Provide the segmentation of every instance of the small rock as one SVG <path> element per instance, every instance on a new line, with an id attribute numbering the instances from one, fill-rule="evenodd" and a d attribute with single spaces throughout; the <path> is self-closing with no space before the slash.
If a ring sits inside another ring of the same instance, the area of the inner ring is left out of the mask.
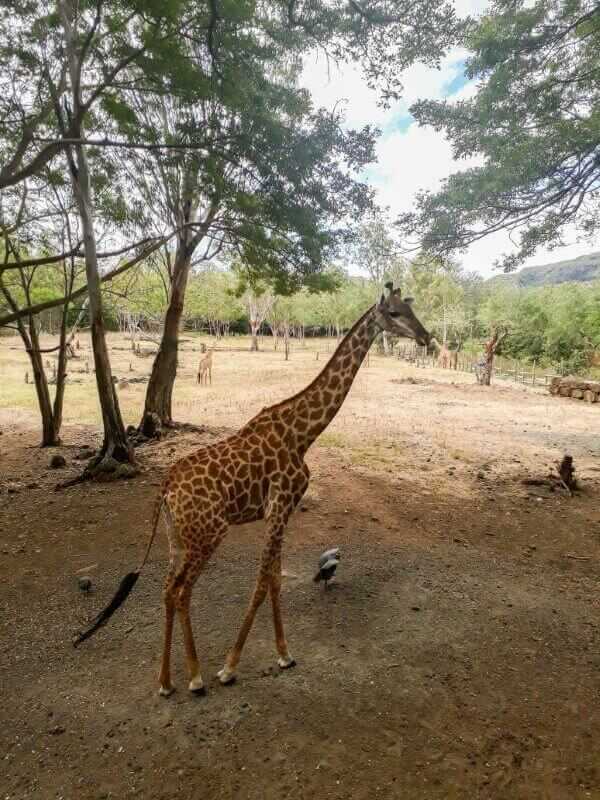
<path id="1" fill-rule="evenodd" d="M 78 578 L 78 586 L 81 591 L 86 593 L 90 591 L 92 586 L 92 582 L 90 578 L 86 576 L 82 576 Z"/>
<path id="2" fill-rule="evenodd" d="M 66 466 L 66 459 L 60 454 L 56 454 L 52 456 L 49 464 L 50 468 L 54 469 L 58 469 L 62 468 Z"/>
<path id="3" fill-rule="evenodd" d="M 416 605 L 412 605 L 414 606 L 411 606 L 411 610 L 417 612 L 421 610 L 420 606 Z"/>
<path id="4" fill-rule="evenodd" d="M 114 473 L 115 477 L 122 478 L 131 478 L 138 474 L 138 469 L 134 465 L 125 463 L 121 463 L 115 468 Z"/>
<path id="5" fill-rule="evenodd" d="M 7 485 L 7 492 L 10 494 L 14 494 L 19 492 L 22 487 L 18 484 L 14 483 L 10 483 L 8 484 Z"/>
<path id="6" fill-rule="evenodd" d="M 64 733 L 66 729 L 63 727 L 58 725 L 51 728 L 47 732 L 51 735 L 60 735 Z"/>

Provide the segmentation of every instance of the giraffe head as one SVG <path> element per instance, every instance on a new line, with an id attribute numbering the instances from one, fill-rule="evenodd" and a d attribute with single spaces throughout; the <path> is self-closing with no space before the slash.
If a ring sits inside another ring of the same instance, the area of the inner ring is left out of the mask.
<path id="1" fill-rule="evenodd" d="M 412 297 L 402 298 L 400 288 L 393 289 L 393 283 L 386 283 L 386 289 L 375 309 L 375 321 L 382 330 L 394 335 L 414 339 L 419 345 L 429 347 L 431 337 L 412 310 Z"/>

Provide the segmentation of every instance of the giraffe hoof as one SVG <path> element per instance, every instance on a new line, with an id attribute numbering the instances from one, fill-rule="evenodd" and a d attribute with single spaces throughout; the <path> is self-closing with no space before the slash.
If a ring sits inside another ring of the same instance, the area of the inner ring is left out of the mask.
<path id="1" fill-rule="evenodd" d="M 198 696 L 206 696 L 206 689 L 201 678 L 196 678 L 191 680 L 188 686 L 189 691 Z"/>
<path id="2" fill-rule="evenodd" d="M 217 676 L 219 680 L 222 685 L 229 685 L 233 684 L 236 680 L 236 676 L 235 672 L 226 666 L 218 672 Z"/>
<path id="3" fill-rule="evenodd" d="M 289 669 L 295 667 L 296 663 L 295 659 L 290 656 L 286 657 L 287 658 L 281 657 L 278 660 L 278 666 L 282 669 Z"/>
<path id="4" fill-rule="evenodd" d="M 172 686 L 166 687 L 161 685 L 159 689 L 159 695 L 164 697 L 168 697 L 175 692 L 175 687 Z"/>

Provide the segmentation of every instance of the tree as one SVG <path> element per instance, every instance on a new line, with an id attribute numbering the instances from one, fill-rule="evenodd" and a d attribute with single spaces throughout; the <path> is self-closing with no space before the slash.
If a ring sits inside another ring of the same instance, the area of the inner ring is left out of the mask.
<path id="1" fill-rule="evenodd" d="M 242 300 L 247 311 L 250 326 L 251 338 L 250 352 L 256 352 L 259 350 L 258 339 L 258 334 L 262 325 L 266 320 L 271 310 L 275 299 L 272 293 L 265 284 L 255 281 L 253 281 L 247 284 L 242 296 Z"/>
<path id="2" fill-rule="evenodd" d="M 160 100 L 154 109 L 146 98 L 137 110 L 136 137 L 142 124 L 150 132 L 162 129 L 162 136 L 182 137 L 190 144 L 201 140 L 207 148 L 193 148 L 175 156 L 155 151 L 137 157 L 131 171 L 136 190 L 146 201 L 148 223 L 158 234 L 165 223 L 178 230 L 169 279 L 169 296 L 161 342 L 148 385 L 141 428 L 147 434 L 147 423 L 158 418 L 162 425 L 172 425 L 172 395 L 176 372 L 178 340 L 191 264 L 209 261 L 223 251 L 240 255 L 250 282 L 258 285 L 263 279 L 280 292 L 289 292 L 303 283 L 317 285 L 323 258 L 334 250 L 345 231 L 332 225 L 371 206 L 370 191 L 352 177 L 344 161 L 362 165 L 373 157 L 373 135 L 369 128 L 358 133 L 342 131 L 338 117 L 312 112 L 308 98 L 300 96 L 292 75 L 283 85 L 280 72 L 270 81 L 261 62 L 237 82 L 247 82 L 243 100 L 235 96 L 236 108 L 227 108 L 226 99 L 189 102 Z"/>
<path id="3" fill-rule="evenodd" d="M 468 319 L 465 301 L 465 291 L 463 285 L 464 277 L 460 265 L 424 254 L 408 263 L 405 275 L 405 284 L 406 292 L 415 297 L 425 324 L 439 335 L 443 345 L 447 345 L 450 333 L 460 338 L 464 333 L 468 325 Z"/>
<path id="4" fill-rule="evenodd" d="M 389 227 L 384 219 L 380 217 L 374 217 L 371 221 L 362 224 L 358 233 L 354 256 L 357 265 L 368 273 L 374 286 L 375 292 L 383 293 L 385 283 L 390 280 L 397 285 L 402 284 L 405 270 L 405 266 L 395 252 L 395 244 L 389 232 Z M 382 337 L 384 354 L 388 355 L 390 351 L 389 334 L 384 331 Z"/>
<path id="5" fill-rule="evenodd" d="M 421 125 L 430 125 L 448 137 L 456 159 L 476 157 L 482 164 L 459 171 L 446 180 L 439 191 L 419 194 L 416 211 L 402 216 L 399 221 L 403 234 L 418 241 L 427 250 L 440 255 L 461 249 L 489 234 L 505 229 L 518 244 L 515 252 L 504 255 L 499 264 L 508 272 L 541 247 L 559 247 L 569 226 L 576 225 L 582 235 L 591 238 L 600 230 L 600 113 L 600 7 L 595 0 L 539 0 L 533 5 L 522 0 L 495 0 L 489 13 L 469 27 L 465 43 L 471 54 L 467 61 L 466 75 L 478 82 L 474 98 L 453 102 L 421 101 L 410 109 Z"/>
<path id="6" fill-rule="evenodd" d="M 73 288 L 79 276 L 80 269 L 73 254 L 59 263 L 19 266 L 28 262 L 22 250 L 26 246 L 38 245 L 41 249 L 53 245 L 58 252 L 75 251 L 76 226 L 71 200 L 55 185 L 37 180 L 34 185 L 20 187 L 21 201 L 12 220 L 8 220 L 4 208 L 0 208 L 0 228 L 4 251 L 4 263 L 0 269 L 0 294 L 7 309 L 15 315 L 16 328 L 21 338 L 30 361 L 42 422 L 42 447 L 60 445 L 60 438 L 68 356 L 74 354 L 71 344 L 77 329 L 78 318 L 71 333 L 67 336 L 67 322 Z M 60 302 L 59 345 L 44 349 L 40 347 L 39 318 L 29 311 L 37 300 L 59 297 Z M 57 353 L 54 375 L 55 392 L 52 400 L 44 363 L 44 354 Z M 55 202 L 51 205 L 40 195 L 53 193 Z"/>
<path id="7" fill-rule="evenodd" d="M 243 306 L 235 291 L 237 285 L 235 277 L 232 272 L 211 268 L 207 268 L 192 274 L 186 297 L 185 313 L 187 317 L 198 318 L 206 322 L 210 333 L 218 339 L 227 332 L 231 323 L 242 318 L 244 314 Z"/>
<path id="8" fill-rule="evenodd" d="M 267 318 L 274 340 L 274 349 L 278 350 L 278 341 L 280 334 L 283 338 L 285 358 L 286 362 L 289 358 L 289 337 L 292 324 L 295 320 L 297 305 L 296 301 L 298 294 L 290 296 L 276 296 L 267 314 Z"/>
<path id="9" fill-rule="evenodd" d="M 17 10 L 2 9 L 0 47 L 0 156 L 0 188 L 15 186 L 65 157 L 81 222 L 97 385 L 104 425 L 104 443 L 92 471 L 103 471 L 132 459 L 114 388 L 104 333 L 96 227 L 99 218 L 112 220 L 114 234 L 130 236 L 146 220 L 140 204 L 141 184 L 130 180 L 127 192 L 110 191 L 115 183 L 126 186 L 124 153 L 158 153 L 157 170 L 171 169 L 160 176 L 165 191 L 177 187 L 169 202 L 171 223 L 176 218 L 177 242 L 161 344 L 148 387 L 144 418 L 154 414 L 171 423 L 171 398 L 177 359 L 177 338 L 192 259 L 199 243 L 232 248 L 253 271 L 286 291 L 313 277 L 345 232 L 339 222 L 369 207 L 372 198 L 354 177 L 372 156 L 374 130 L 342 131 L 339 116 L 314 111 L 296 80 L 305 54 L 316 47 L 335 59 L 359 61 L 368 79 L 386 102 L 398 96 L 400 71 L 417 59 L 435 66 L 460 29 L 451 5 L 425 0 L 397 3 L 381 0 L 366 3 L 318 0 L 306 7 L 290 1 L 259 5 L 141 0 L 58 0 L 53 4 L 29 0 Z M 162 114 L 161 125 L 152 128 L 144 111 Z"/>
<path id="10" fill-rule="evenodd" d="M 493 369 L 494 358 L 502 343 L 508 335 L 508 331 L 504 328 L 497 326 L 491 329 L 489 338 L 484 345 L 484 354 L 482 367 L 478 374 L 478 381 L 481 385 L 490 386 Z"/>

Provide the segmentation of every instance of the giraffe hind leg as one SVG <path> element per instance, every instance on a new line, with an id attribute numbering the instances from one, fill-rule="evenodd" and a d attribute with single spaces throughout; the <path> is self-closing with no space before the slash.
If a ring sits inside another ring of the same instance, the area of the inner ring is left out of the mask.
<path id="1" fill-rule="evenodd" d="M 281 593 L 281 555 L 280 551 L 276 557 L 274 565 L 270 575 L 269 589 L 271 598 L 276 645 L 277 651 L 279 656 L 278 660 L 278 664 L 281 669 L 287 669 L 295 666 L 297 661 L 290 655 L 285 635 L 281 611 L 280 595 Z"/>
<path id="2" fill-rule="evenodd" d="M 188 687 L 193 693 L 204 694 L 205 692 L 194 640 L 190 615 L 191 598 L 193 587 L 201 571 L 226 534 L 228 527 L 227 522 L 223 519 L 207 528 L 199 525 L 182 527 L 177 541 L 183 545 L 190 543 L 184 551 L 172 546 L 171 553 L 171 568 L 165 589 L 165 605 L 167 614 L 163 660 L 160 676 L 160 694 L 169 695 L 173 690 L 170 680 L 170 655 L 174 612 L 177 611 L 183 633 L 185 658 L 189 681 Z"/>
<path id="3" fill-rule="evenodd" d="M 171 680 L 171 672 L 170 668 L 174 619 L 175 613 L 175 589 L 177 577 L 182 567 L 182 547 L 180 538 L 171 513 L 168 504 L 164 504 L 164 510 L 169 546 L 169 568 L 165 582 L 163 597 L 165 608 L 165 628 L 162 658 L 159 676 L 159 695 L 168 696 L 175 690 Z"/>
<path id="4" fill-rule="evenodd" d="M 189 680 L 188 688 L 192 692 L 198 694 L 204 694 L 205 690 L 199 666 L 190 618 L 190 601 L 193 587 L 200 573 L 224 537 L 228 529 L 228 522 L 224 518 L 212 524 L 210 530 L 202 529 L 202 534 L 199 544 L 194 544 L 193 548 L 186 555 L 186 561 L 187 571 L 182 580 L 176 601 L 176 605 L 183 633 L 186 662 Z M 196 541 L 197 528 L 189 529 L 189 539 Z"/>

